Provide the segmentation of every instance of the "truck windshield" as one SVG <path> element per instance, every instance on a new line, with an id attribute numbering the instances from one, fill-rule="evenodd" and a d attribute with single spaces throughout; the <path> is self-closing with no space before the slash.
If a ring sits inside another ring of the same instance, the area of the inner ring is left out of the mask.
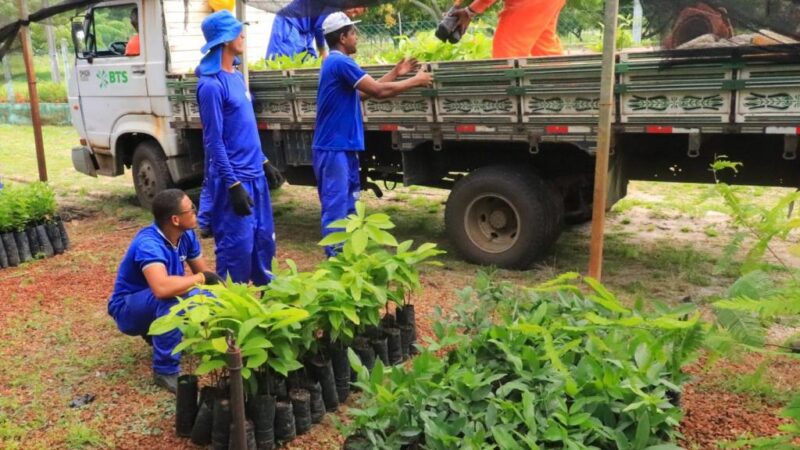
<path id="1" fill-rule="evenodd" d="M 92 57 L 108 57 L 135 56 L 139 55 L 139 39 L 138 28 L 139 18 L 137 6 L 133 4 L 126 4 L 106 7 L 99 7 L 92 10 L 91 21 L 86 39 L 86 53 L 90 53 Z"/>

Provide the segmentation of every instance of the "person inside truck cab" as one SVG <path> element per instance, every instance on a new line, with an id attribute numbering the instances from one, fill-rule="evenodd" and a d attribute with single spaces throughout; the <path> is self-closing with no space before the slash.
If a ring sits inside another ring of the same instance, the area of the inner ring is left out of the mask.
<path id="1" fill-rule="evenodd" d="M 125 48 L 124 56 L 138 56 L 140 53 L 140 43 L 138 21 L 138 7 L 134 7 L 131 11 L 130 16 L 130 20 L 131 24 L 135 31 L 135 33 L 129 40 Z"/>
<path id="2" fill-rule="evenodd" d="M 335 231 L 327 227 L 330 223 L 343 218 L 355 211 L 355 203 L 361 193 L 360 178 L 359 153 L 365 149 L 360 97 L 389 98 L 416 87 L 429 86 L 433 80 L 431 74 L 424 71 L 414 59 L 403 59 L 387 74 L 378 80 L 372 78 L 352 58 L 357 46 L 357 33 L 354 22 L 343 12 L 329 14 L 322 25 L 330 51 L 329 56 L 323 61 L 320 73 L 315 130 L 312 145 L 313 168 L 316 177 L 321 207 L 321 223 L 323 236 Z M 400 81 L 394 80 L 418 69 L 416 76 Z M 325 254 L 332 257 L 338 249 L 326 246 Z"/>
<path id="3" fill-rule="evenodd" d="M 221 280 L 209 267 L 202 254 L 199 241 L 192 230 L 196 225 L 196 210 L 190 199 L 182 190 L 168 188 L 155 196 L 152 207 L 154 222 L 136 234 L 119 266 L 113 292 L 109 299 L 107 310 L 122 333 L 133 336 L 140 336 L 153 347 L 152 365 L 155 384 L 175 393 L 177 389 L 177 377 L 180 371 L 180 353 L 172 354 L 182 337 L 181 332 L 177 329 L 161 335 L 149 336 L 148 332 L 151 324 L 158 318 L 168 314 L 172 306 L 178 304 L 177 296 L 184 296 L 191 293 L 198 285 L 218 284 Z M 185 274 L 185 263 L 191 270 L 192 274 Z"/>
<path id="4" fill-rule="evenodd" d="M 557 55 L 564 54 L 557 32 L 559 15 L 567 0 L 506 0 L 502 10 L 499 15 L 499 19 L 493 40 L 493 58 L 513 58 L 520 57 Z M 462 36 L 473 17 L 482 13 L 496 2 L 496 0 L 474 0 L 468 7 L 457 9 L 452 14 L 458 16 Z"/>
<path id="5" fill-rule="evenodd" d="M 201 213 L 207 213 L 208 225 L 215 241 L 217 273 L 238 283 L 252 282 L 262 287 L 271 281 L 271 265 L 275 252 L 275 239 L 269 185 L 280 185 L 282 176 L 269 162 L 263 153 L 251 95 L 246 86 L 243 75 L 233 65 L 245 48 L 243 26 L 228 10 L 222 10 L 205 17 L 201 26 L 206 42 L 201 50 L 204 54 L 196 70 L 198 78 L 197 97 L 203 133 L 203 141 L 207 164 L 202 197 L 208 199 L 207 206 L 201 203 Z"/>

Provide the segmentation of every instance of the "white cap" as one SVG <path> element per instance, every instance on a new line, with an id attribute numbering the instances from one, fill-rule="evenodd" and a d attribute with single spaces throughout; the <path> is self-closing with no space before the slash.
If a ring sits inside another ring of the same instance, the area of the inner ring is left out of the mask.
<path id="1" fill-rule="evenodd" d="M 327 16 L 322 25 L 323 33 L 326 35 L 349 25 L 353 25 L 358 23 L 361 21 L 352 21 L 345 13 L 341 12 L 336 12 Z"/>

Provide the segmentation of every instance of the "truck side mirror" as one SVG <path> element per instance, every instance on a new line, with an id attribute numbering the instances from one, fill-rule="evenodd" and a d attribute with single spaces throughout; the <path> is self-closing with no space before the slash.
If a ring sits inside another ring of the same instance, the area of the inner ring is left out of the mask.
<path id="1" fill-rule="evenodd" d="M 89 34 L 87 35 L 85 24 L 87 23 L 83 17 L 75 17 L 71 24 L 71 32 L 73 44 L 75 51 L 76 58 L 81 59 L 87 59 L 91 64 L 92 57 L 90 49 L 86 47 L 91 47 Z"/>

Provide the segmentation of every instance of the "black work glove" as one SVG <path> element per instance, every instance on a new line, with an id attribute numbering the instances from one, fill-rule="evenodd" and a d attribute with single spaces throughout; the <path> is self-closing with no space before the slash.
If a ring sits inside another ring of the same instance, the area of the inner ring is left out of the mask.
<path id="1" fill-rule="evenodd" d="M 254 202 L 240 182 L 237 182 L 229 188 L 229 192 L 234 211 L 238 216 L 246 216 L 251 214 L 251 207 L 254 206 Z"/>
<path id="2" fill-rule="evenodd" d="M 223 280 L 219 276 L 217 273 L 209 271 L 206 271 L 202 272 L 205 279 L 204 285 L 212 285 L 223 284 Z"/>
<path id="3" fill-rule="evenodd" d="M 268 183 L 269 189 L 273 190 L 277 189 L 283 185 L 285 181 L 285 179 L 278 169 L 269 163 L 269 161 L 265 161 L 263 165 L 264 173 Z"/>

